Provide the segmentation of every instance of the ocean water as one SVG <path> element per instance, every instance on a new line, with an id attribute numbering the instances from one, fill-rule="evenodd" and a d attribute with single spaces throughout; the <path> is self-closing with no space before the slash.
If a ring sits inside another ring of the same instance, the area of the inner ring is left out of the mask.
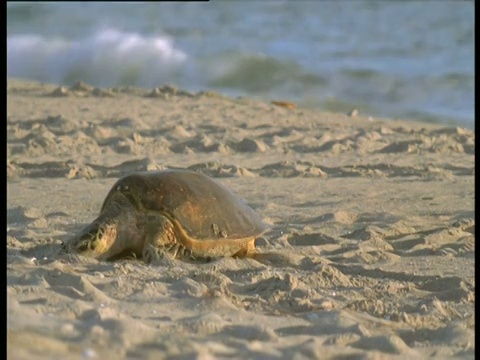
<path id="1" fill-rule="evenodd" d="M 71 85 L 79 79 L 100 87 L 126 85 L 154 87 L 169 83 L 190 91 L 209 90 L 219 91 L 232 96 L 245 96 L 268 100 L 289 100 L 306 107 L 332 111 L 347 111 L 357 108 L 362 115 L 431 121 L 474 128 L 474 3 L 470 1 L 434 1 L 414 2 L 392 1 L 218 1 L 207 2 L 177 2 L 117 3 L 85 2 L 7 3 L 7 76 Z"/>

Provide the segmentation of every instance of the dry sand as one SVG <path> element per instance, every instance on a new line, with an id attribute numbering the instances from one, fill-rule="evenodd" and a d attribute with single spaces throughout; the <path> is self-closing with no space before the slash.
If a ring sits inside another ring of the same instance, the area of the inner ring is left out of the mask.
<path id="1" fill-rule="evenodd" d="M 474 199 L 474 133 L 467 129 L 402 121 L 369 119 L 275 105 L 247 99 L 230 99 L 215 93 L 192 94 L 169 87 L 147 90 L 131 88 L 95 89 L 83 84 L 70 88 L 12 80 L 8 81 L 7 114 L 7 222 L 7 350 L 9 359 L 160 358 L 354 359 L 474 357 L 475 246 Z M 117 178 L 135 171 L 185 167 L 206 173 L 240 194 L 273 228 L 258 242 L 259 250 L 284 253 L 286 259 L 263 264 L 251 259 L 224 259 L 207 264 L 194 265 L 175 261 L 149 265 L 139 260 L 100 262 L 75 255 L 59 255 L 60 244 L 95 218 L 106 194 Z"/>

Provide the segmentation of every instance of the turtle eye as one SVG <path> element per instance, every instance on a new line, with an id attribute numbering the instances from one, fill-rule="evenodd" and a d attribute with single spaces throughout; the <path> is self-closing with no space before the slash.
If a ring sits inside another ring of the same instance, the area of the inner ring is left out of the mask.
<path id="1" fill-rule="evenodd" d="M 79 239 L 78 244 L 75 249 L 79 252 L 84 252 L 88 250 L 90 246 L 90 243 L 92 239 L 92 235 L 90 233 L 86 234 Z"/>
<path id="2" fill-rule="evenodd" d="M 105 233 L 104 229 L 100 227 L 98 228 L 90 231 L 81 237 L 76 248 L 78 252 L 83 252 L 91 250 L 95 250 L 96 244 L 98 244 L 98 240 L 101 240 Z"/>
<path id="3" fill-rule="evenodd" d="M 97 240 L 102 240 L 103 236 L 104 238 L 105 233 L 105 229 L 103 227 L 99 227 L 94 237 L 93 238 Z"/>
<path id="4" fill-rule="evenodd" d="M 86 241 L 84 242 L 83 242 L 77 246 L 77 251 L 83 252 L 88 250 L 88 242 Z"/>

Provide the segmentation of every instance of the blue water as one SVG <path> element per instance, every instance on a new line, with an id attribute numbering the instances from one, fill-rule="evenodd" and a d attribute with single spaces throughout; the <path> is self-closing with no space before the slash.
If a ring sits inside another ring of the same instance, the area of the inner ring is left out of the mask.
<path id="1" fill-rule="evenodd" d="M 26 78 L 69 85 L 80 80 L 99 86 L 132 85 L 146 87 L 160 86 L 169 83 L 190 91 L 215 90 L 234 96 L 240 95 L 264 99 L 289 100 L 306 107 L 335 111 L 348 111 L 356 107 L 364 115 L 423 120 L 474 127 L 474 3 L 465 1 L 427 1 L 423 2 L 379 1 L 229 1 L 157 3 L 7 3 L 7 76 Z"/>

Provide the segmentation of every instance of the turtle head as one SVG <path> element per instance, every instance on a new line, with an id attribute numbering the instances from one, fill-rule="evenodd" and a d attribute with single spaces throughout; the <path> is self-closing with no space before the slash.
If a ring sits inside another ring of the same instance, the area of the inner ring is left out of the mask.
<path id="1" fill-rule="evenodd" d="M 78 233 L 68 244 L 66 251 L 101 260 L 110 260 L 121 257 L 125 254 L 139 253 L 143 244 L 141 235 L 137 230 L 137 211 L 135 193 L 131 193 L 128 188 L 121 188 L 115 187 L 107 197 L 102 207 L 100 216 Z"/>
<path id="2" fill-rule="evenodd" d="M 114 245 L 118 235 L 118 230 L 117 221 L 109 220 L 96 219 L 96 220 L 82 230 L 81 230 L 79 234 L 73 238 L 69 245 L 68 251 L 85 256 L 100 259 L 108 259 L 112 252 L 113 245 Z"/>

